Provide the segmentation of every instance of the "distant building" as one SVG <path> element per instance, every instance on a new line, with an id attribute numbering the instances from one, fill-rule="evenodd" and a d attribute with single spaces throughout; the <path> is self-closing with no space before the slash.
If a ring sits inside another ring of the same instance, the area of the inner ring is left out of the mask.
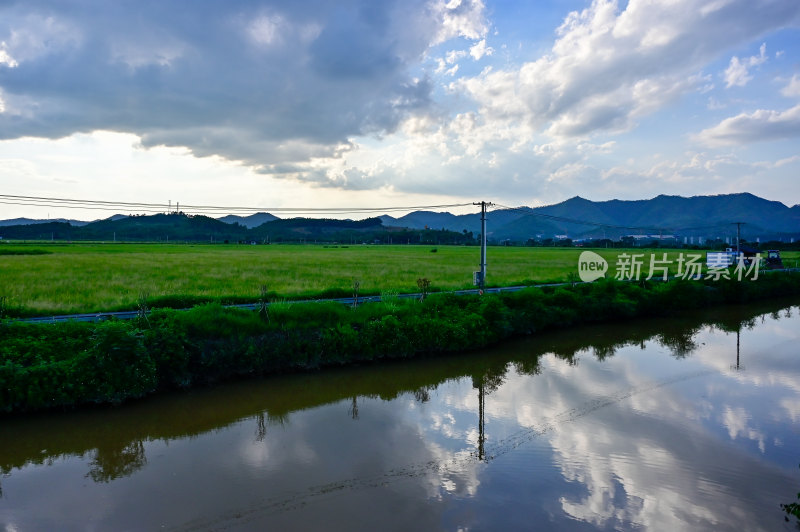
<path id="1" fill-rule="evenodd" d="M 667 235 L 659 234 L 657 235 L 626 235 L 621 238 L 622 241 L 632 242 L 634 246 L 639 246 L 654 242 L 658 242 L 660 244 L 664 244 L 677 243 L 679 238 L 674 235 Z"/>

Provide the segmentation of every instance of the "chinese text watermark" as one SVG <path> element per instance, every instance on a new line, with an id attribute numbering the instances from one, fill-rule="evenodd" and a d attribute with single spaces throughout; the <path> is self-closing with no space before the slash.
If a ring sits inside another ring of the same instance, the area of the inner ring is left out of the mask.
<path id="1" fill-rule="evenodd" d="M 667 253 L 653 253 L 649 254 L 624 252 L 617 256 L 613 276 L 615 280 L 632 281 L 659 279 L 665 281 L 670 278 L 670 273 L 674 272 L 673 278 L 688 280 L 706 280 L 735 279 L 739 281 L 746 279 L 753 281 L 758 279 L 761 260 L 761 255 L 748 256 L 723 252 L 715 253 L 707 253 L 705 262 L 701 253 L 679 253 L 677 257 L 670 258 Z M 605 276 L 610 267 L 605 258 L 592 251 L 583 251 L 579 258 L 578 268 L 580 280 L 590 282 Z"/>

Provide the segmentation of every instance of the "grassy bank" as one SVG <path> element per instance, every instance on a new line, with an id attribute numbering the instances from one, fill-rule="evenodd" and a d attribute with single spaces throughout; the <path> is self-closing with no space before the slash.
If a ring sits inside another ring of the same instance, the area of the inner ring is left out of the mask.
<path id="1" fill-rule="evenodd" d="M 7 311 L 10 316 L 26 316 L 135 309 L 141 292 L 148 294 L 149 307 L 186 307 L 201 302 L 239 303 L 256 301 L 261 285 L 265 285 L 274 299 L 352 295 L 353 279 L 359 279 L 361 294 L 378 294 L 384 291 L 417 292 L 417 278 L 430 278 L 434 291 L 471 288 L 472 272 L 478 268 L 479 252 L 477 247 L 441 246 L 383 246 L 211 245 L 110 244 L 68 244 L 4 245 L 4 249 L 26 254 L 0 256 L 0 297 L 5 297 Z M 567 275 L 576 273 L 581 248 L 533 248 L 489 247 L 488 281 L 492 285 L 528 284 L 567 280 Z M 598 249 L 612 267 L 620 253 L 668 253 L 670 259 L 677 259 L 678 250 L 650 250 Z"/>
<path id="2" fill-rule="evenodd" d="M 319 368 L 389 358 L 413 357 L 429 353 L 457 352 L 486 346 L 509 337 L 580 324 L 676 313 L 688 309 L 727 303 L 736 303 L 800 293 L 800 273 L 766 274 L 757 281 L 683 282 L 633 284 L 602 281 L 592 284 L 479 296 L 432 295 L 425 302 L 389 300 L 352 309 L 339 304 L 273 305 L 266 314 L 222 307 L 217 304 L 204 305 L 185 312 L 158 310 L 141 320 L 125 322 L 42 324 L 8 323 L 0 325 L 0 412 L 13 412 L 67 407 L 90 403 L 115 403 L 167 389 L 184 388 L 242 376 Z"/>

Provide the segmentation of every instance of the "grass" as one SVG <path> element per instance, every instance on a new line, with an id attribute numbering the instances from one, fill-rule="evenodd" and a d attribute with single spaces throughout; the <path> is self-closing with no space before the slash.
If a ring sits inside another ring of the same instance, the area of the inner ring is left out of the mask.
<path id="1" fill-rule="evenodd" d="M 96 403 L 117 403 L 163 390 L 208 384 L 229 379 L 287 371 L 305 371 L 363 362 L 458 352 L 488 346 L 515 336 L 535 334 L 552 329 L 647 316 L 671 315 L 695 308 L 728 303 L 743 304 L 761 299 L 800 294 L 800 273 L 764 276 L 760 283 L 728 281 L 691 281 L 628 283 L 604 280 L 589 284 L 523 290 L 519 292 L 458 297 L 451 294 L 434 294 L 422 301 L 408 300 L 367 304 L 354 308 L 331 302 L 308 305 L 280 304 L 269 309 L 269 318 L 256 312 L 210 304 L 197 306 L 187 311 L 157 310 L 144 319 L 126 321 L 42 323 L 8 323 L 0 328 L 0 412 L 19 412 Z M 691 350 L 689 336 L 666 332 L 662 339 L 679 357 Z"/>
<path id="2" fill-rule="evenodd" d="M 102 244 L 4 244 L 0 248 L 24 253 L 0 255 L 0 296 L 5 297 L 9 314 L 32 315 L 136 309 L 140 293 L 148 293 L 151 305 L 187 306 L 199 301 L 219 301 L 224 302 L 259 301 L 261 285 L 266 285 L 272 300 L 326 296 L 351 296 L 354 278 L 360 282 L 360 296 L 385 292 L 417 292 L 417 278 L 426 277 L 432 281 L 431 290 L 470 289 L 473 271 L 478 269 L 479 251 L 478 247 L 438 246 L 436 253 L 431 253 L 432 246 L 341 246 L 337 247 L 286 245 L 253 246 L 235 245 Z M 580 248 L 489 247 L 487 279 L 490 286 L 567 281 L 569 273 L 576 273 Z M 616 257 L 624 252 L 668 254 L 669 259 L 676 259 L 679 250 L 617 249 L 596 250 L 608 260 L 612 273 Z M 800 253 L 784 253 L 785 261 L 793 265 Z"/>

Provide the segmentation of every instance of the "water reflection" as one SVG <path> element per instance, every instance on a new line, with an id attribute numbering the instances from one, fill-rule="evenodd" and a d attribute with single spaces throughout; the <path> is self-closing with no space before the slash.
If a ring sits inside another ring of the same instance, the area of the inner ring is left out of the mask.
<path id="1" fill-rule="evenodd" d="M 786 513 L 785 520 L 788 523 L 794 521 L 796 525 L 798 530 L 800 530 L 800 490 L 797 494 L 797 499 L 795 502 L 785 503 L 780 503 L 779 505 L 782 510 Z"/>
<path id="2" fill-rule="evenodd" d="M 87 476 L 96 482 L 106 482 L 129 475 L 142 468 L 147 462 L 145 454 L 143 441 L 134 441 L 122 448 L 116 447 L 106 448 L 98 447 L 94 452 L 94 458 L 90 463 L 90 469 Z"/>
<path id="3" fill-rule="evenodd" d="M 532 522 L 550 523 L 553 527 L 634 528 L 775 528 L 765 514 L 783 522 L 777 502 L 797 483 L 797 450 L 800 446 L 800 363 L 794 355 L 798 328 L 790 306 L 716 310 L 703 316 L 593 327 L 544 335 L 477 354 L 370 366 L 310 375 L 293 375 L 156 398 L 120 408 L 5 419 L 0 424 L 0 522 L 38 530 L 64 524 L 58 512 L 76 502 L 64 494 L 79 488 L 83 502 L 67 513 L 76 517 L 60 529 L 81 529 L 90 515 L 97 528 L 153 528 L 164 525 L 181 529 L 244 528 L 267 524 L 279 528 L 386 528 L 387 520 L 397 529 L 526 528 Z"/>

